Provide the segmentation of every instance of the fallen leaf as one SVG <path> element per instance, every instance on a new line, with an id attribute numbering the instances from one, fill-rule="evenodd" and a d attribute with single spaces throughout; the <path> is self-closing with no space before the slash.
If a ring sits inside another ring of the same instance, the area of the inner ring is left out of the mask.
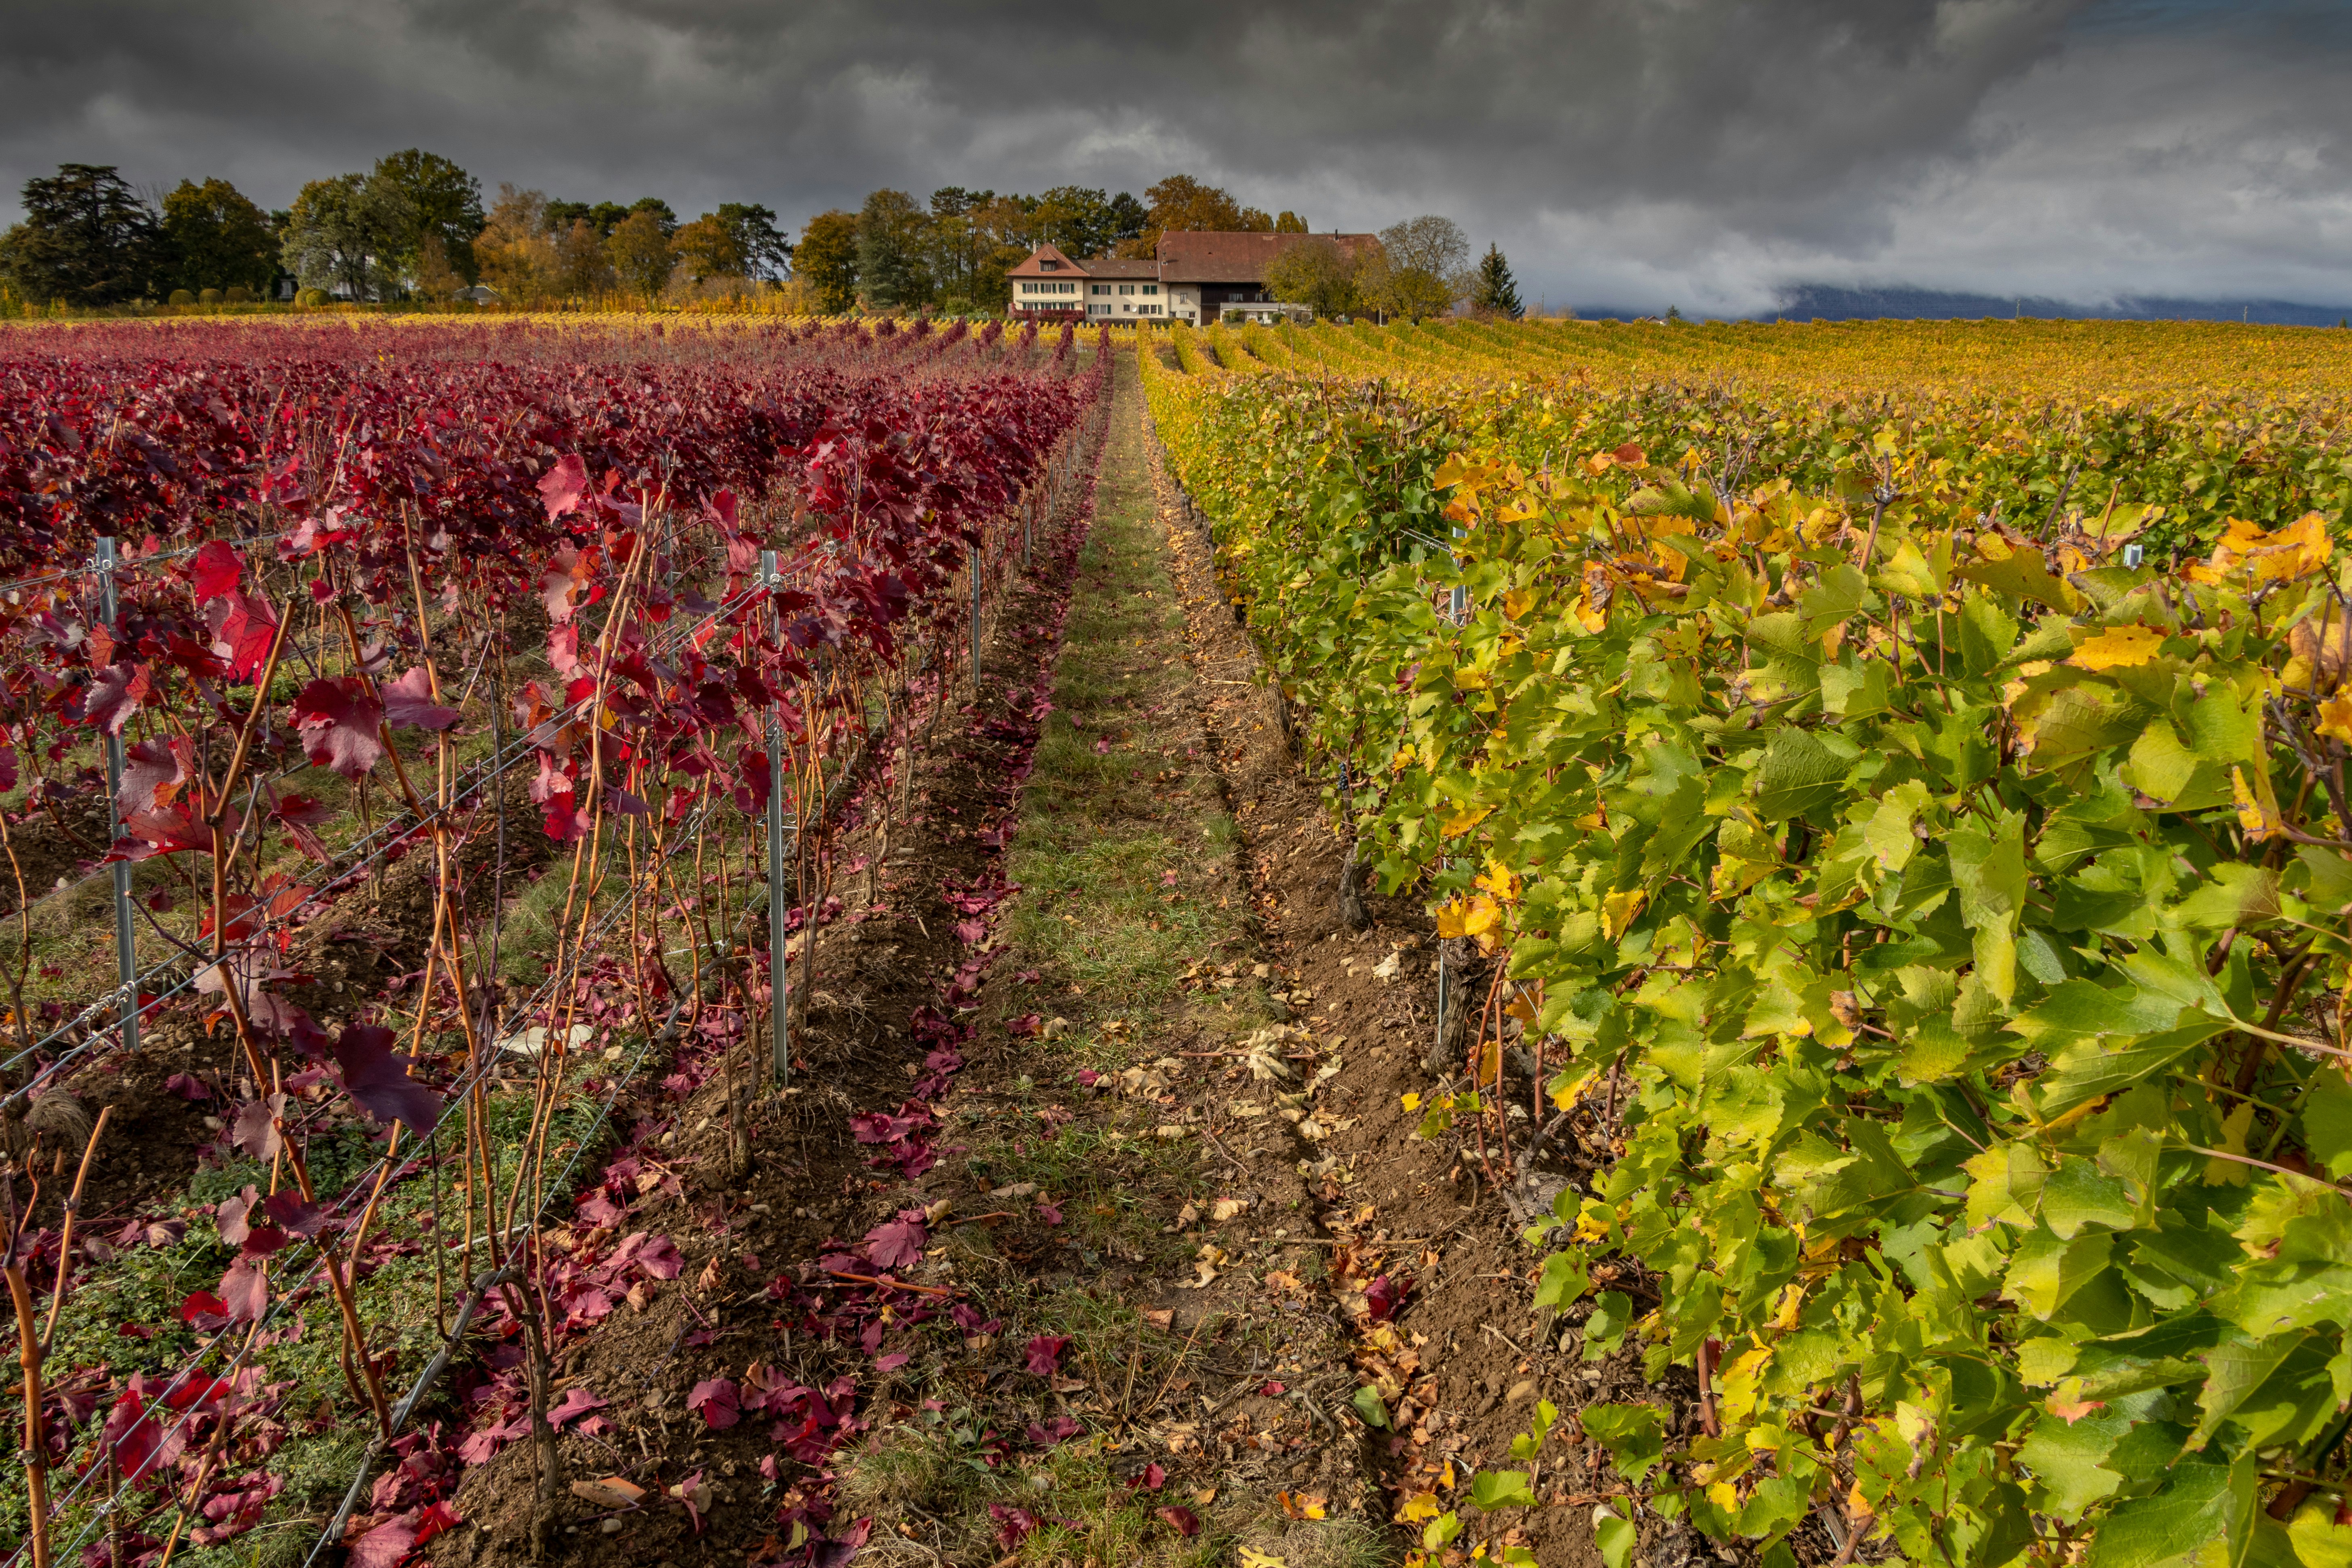
<path id="1" fill-rule="evenodd" d="M 589 1480 L 574 1480 L 569 1485 L 572 1494 L 597 1507 L 616 1509 L 635 1506 L 645 1496 L 645 1489 L 618 1476 Z"/>

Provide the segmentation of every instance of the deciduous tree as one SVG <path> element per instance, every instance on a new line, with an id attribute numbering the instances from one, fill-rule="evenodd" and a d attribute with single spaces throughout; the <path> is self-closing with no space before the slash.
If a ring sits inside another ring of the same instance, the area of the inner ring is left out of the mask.
<path id="1" fill-rule="evenodd" d="M 163 199 L 162 235 L 172 285 L 191 289 L 244 288 L 257 295 L 267 295 L 278 274 L 278 243 L 268 216 L 226 180 L 208 178 L 200 184 L 185 179 Z"/>
<path id="2" fill-rule="evenodd" d="M 845 314 L 856 306 L 859 281 L 858 255 L 858 215 L 834 208 L 809 219 L 794 251 L 795 271 L 815 289 L 821 310 L 827 314 Z"/>
<path id="3" fill-rule="evenodd" d="M 615 227 L 605 245 L 606 255 L 623 287 L 643 297 L 649 304 L 657 300 L 667 285 L 677 258 L 655 211 L 642 207 Z"/>
<path id="4" fill-rule="evenodd" d="M 478 181 L 446 157 L 413 148 L 381 157 L 366 181 L 389 237 L 383 260 L 404 285 L 417 278 L 428 236 L 438 239 L 448 265 L 469 284 L 479 275 L 472 244 L 486 224 Z"/>
<path id="5" fill-rule="evenodd" d="M 1358 265 L 1330 237 L 1311 237 L 1281 251 L 1267 265 L 1265 280 L 1268 289 L 1276 300 L 1307 305 L 1320 317 L 1353 312 L 1360 308 Z"/>
<path id="6" fill-rule="evenodd" d="M 1147 187 L 1148 212 L 1140 232 L 1120 249 L 1125 256 L 1147 258 L 1157 257 L 1160 236 L 1165 232 L 1273 232 L 1275 221 L 1260 210 L 1241 206 L 1226 191 L 1205 184 L 1188 174 L 1172 174 Z"/>
<path id="7" fill-rule="evenodd" d="M 551 205 L 539 190 L 519 190 L 510 184 L 501 185 L 498 201 L 490 208 L 485 226 L 474 244 L 481 279 L 509 302 L 522 305 L 537 304 L 566 291 L 558 232 L 551 218 Z"/>
<path id="8" fill-rule="evenodd" d="M 1360 281 L 1366 306 L 1415 321 L 1444 312 L 1469 295 L 1475 282 L 1469 268 L 1469 244 L 1458 224 L 1442 216 L 1427 215 L 1401 222 L 1381 232 L 1380 259 Z"/>
<path id="9" fill-rule="evenodd" d="M 295 198 L 281 244 L 281 258 L 304 286 L 331 292 L 340 288 L 354 300 L 373 299 L 387 283 L 386 261 L 396 243 L 396 234 L 379 195 L 366 175 L 352 173 L 306 184 Z"/>
<path id="10" fill-rule="evenodd" d="M 555 236 L 561 285 L 566 296 L 586 301 L 610 290 L 614 287 L 614 273 L 605 250 L 606 236 L 588 217 L 576 217 Z"/>

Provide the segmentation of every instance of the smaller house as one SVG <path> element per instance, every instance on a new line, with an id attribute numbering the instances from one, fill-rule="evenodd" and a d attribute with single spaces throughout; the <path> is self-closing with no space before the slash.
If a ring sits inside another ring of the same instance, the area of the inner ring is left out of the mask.
<path id="1" fill-rule="evenodd" d="M 1107 258 L 1076 260 L 1054 245 L 1044 245 L 1008 272 L 1013 316 L 1100 322 L 1166 316 L 1157 261 Z"/>

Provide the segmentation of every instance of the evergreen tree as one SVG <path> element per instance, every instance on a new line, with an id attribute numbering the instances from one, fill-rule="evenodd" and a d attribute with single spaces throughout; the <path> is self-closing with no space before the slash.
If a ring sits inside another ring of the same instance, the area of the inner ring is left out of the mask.
<path id="1" fill-rule="evenodd" d="M 913 308 L 929 302 L 933 296 L 933 281 L 928 263 L 929 212 L 905 193 L 887 188 L 870 193 L 856 222 L 856 268 L 858 289 L 867 306 L 879 310 Z"/>
<path id="2" fill-rule="evenodd" d="M 1518 319 L 1524 315 L 1524 306 L 1517 293 L 1515 279 L 1503 255 L 1496 245 L 1490 243 L 1489 249 L 1479 264 L 1471 301 L 1475 308 L 1492 311 L 1510 319 Z"/>
<path id="3" fill-rule="evenodd" d="M 17 293 L 37 301 L 61 300 L 75 305 L 111 305 L 156 292 L 157 276 L 166 263 L 157 216 L 113 166 L 66 163 L 52 177 L 29 179 L 22 189 L 26 218 L 0 239 L 0 273 Z"/>

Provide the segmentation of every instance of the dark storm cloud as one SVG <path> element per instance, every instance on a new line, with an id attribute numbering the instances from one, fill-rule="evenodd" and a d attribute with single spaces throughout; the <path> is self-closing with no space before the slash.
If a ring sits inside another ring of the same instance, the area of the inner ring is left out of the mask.
<path id="1" fill-rule="evenodd" d="M 2092 299 L 2129 291 L 2352 298 L 2352 115 L 2340 90 L 2352 44 L 2340 7 L 2137 0 L 1433 0 L 1282 4 L 691 4 L 634 0 L 564 5 L 451 0 L 163 5 L 88 0 L 0 7 L 0 185 L 68 160 L 117 163 L 149 184 L 219 173 L 282 206 L 302 182 L 415 143 L 448 153 L 481 175 L 586 199 L 658 194 L 689 215 L 723 199 L 765 200 L 792 222 L 887 183 L 922 193 L 946 183 L 1031 190 L 1064 181 L 1132 189 L 1179 168 L 1226 184 L 1258 206 L 1297 208 L 1319 226 L 1377 226 L 1416 211 L 1445 211 L 1512 252 L 1532 293 L 1716 309 L 1760 307 L 1787 281 L 1897 282 Z"/>

